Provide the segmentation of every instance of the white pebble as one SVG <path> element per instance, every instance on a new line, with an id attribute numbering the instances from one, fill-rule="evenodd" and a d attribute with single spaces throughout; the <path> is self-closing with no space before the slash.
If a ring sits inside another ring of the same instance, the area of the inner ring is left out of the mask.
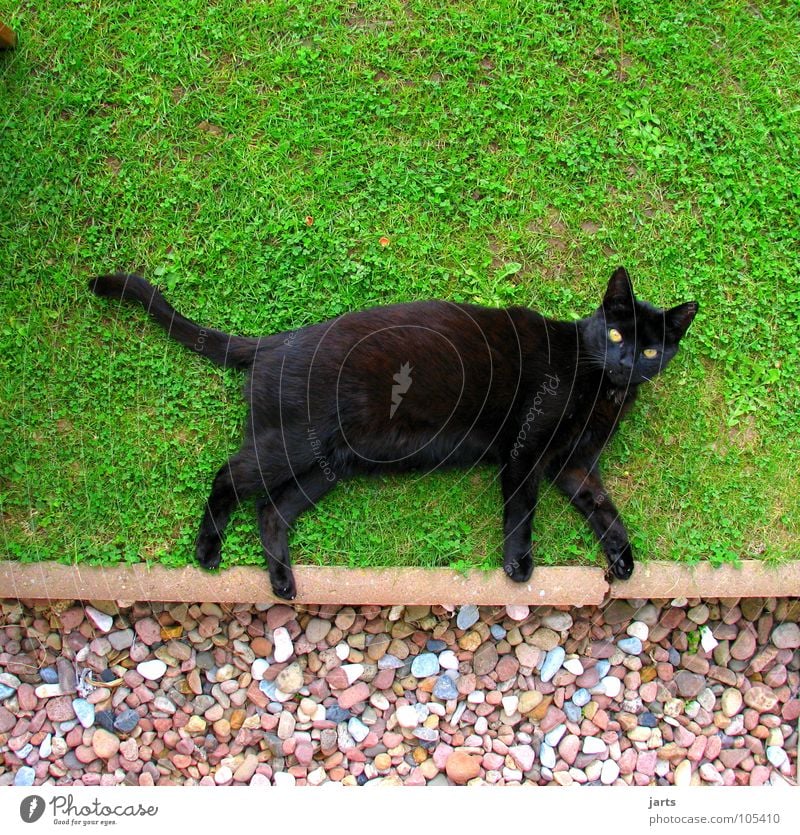
<path id="1" fill-rule="evenodd" d="M 569 658 L 563 663 L 563 667 L 569 672 L 577 676 L 583 674 L 584 670 L 582 662 L 577 658 Z"/>
<path id="2" fill-rule="evenodd" d="M 350 653 L 350 647 L 346 642 L 342 642 L 336 645 L 335 651 L 338 658 L 343 661 L 348 657 Z"/>
<path id="3" fill-rule="evenodd" d="M 231 769 L 227 766 L 224 765 L 219 767 L 214 776 L 214 780 L 217 785 L 223 785 L 231 781 L 233 777 Z"/>
<path id="4" fill-rule="evenodd" d="M 94 625 L 102 632 L 109 632 L 113 626 L 113 617 L 98 610 L 91 606 L 87 606 L 85 610 L 87 615 Z"/>
<path id="5" fill-rule="evenodd" d="M 273 778 L 274 785 L 277 787 L 284 786 L 295 786 L 297 780 L 291 773 L 278 771 L 274 773 Z"/>
<path id="6" fill-rule="evenodd" d="M 414 706 L 409 705 L 405 705 L 398 708 L 396 712 L 397 723 L 404 728 L 411 729 L 416 728 L 419 723 L 419 718 Z"/>
<path id="7" fill-rule="evenodd" d="M 47 698 L 64 695 L 64 693 L 60 685 L 56 683 L 57 684 L 43 684 L 36 687 L 34 692 L 38 699 Z"/>
<path id="8" fill-rule="evenodd" d="M 584 738 L 582 749 L 583 753 L 590 754 L 598 754 L 605 753 L 607 749 L 606 744 L 599 738 L 591 736 L 588 736 Z"/>
<path id="9" fill-rule="evenodd" d="M 471 693 L 467 696 L 467 701 L 471 704 L 482 704 L 485 700 L 485 692 L 476 690 Z"/>
<path id="10" fill-rule="evenodd" d="M 519 702 L 519 697 L 514 695 L 502 697 L 503 709 L 507 716 L 511 716 L 516 712 Z"/>
<path id="11" fill-rule="evenodd" d="M 649 626 L 645 623 L 641 621 L 634 621 L 629 624 L 626 631 L 629 636 L 638 638 L 643 642 L 647 640 L 649 636 Z"/>
<path id="12" fill-rule="evenodd" d="M 438 657 L 439 663 L 442 668 L 448 670 L 456 670 L 459 666 L 458 658 L 452 650 L 444 650 Z"/>
<path id="13" fill-rule="evenodd" d="M 251 676 L 255 681 L 259 681 L 263 680 L 263 676 L 270 665 L 265 659 L 258 658 L 251 664 Z"/>
<path id="14" fill-rule="evenodd" d="M 788 756 L 783 748 L 776 746 L 767 746 L 766 751 L 766 755 L 769 762 L 776 768 L 781 768 L 788 760 Z"/>
<path id="15" fill-rule="evenodd" d="M 147 680 L 152 681 L 157 681 L 166 673 L 167 667 L 166 663 L 159 659 L 154 659 L 138 663 L 136 670 L 141 676 Z"/>
<path id="16" fill-rule="evenodd" d="M 612 785 L 619 776 L 620 770 L 616 762 L 612 759 L 608 759 L 603 764 L 600 777 L 601 783 L 605 785 Z"/>
<path id="17" fill-rule="evenodd" d="M 620 680 L 614 676 L 606 676 L 599 681 L 603 688 L 603 692 L 612 699 L 618 696 L 622 689 L 622 684 Z"/>
<path id="18" fill-rule="evenodd" d="M 274 658 L 277 663 L 281 663 L 289 659 L 292 655 L 294 651 L 293 645 L 288 630 L 284 627 L 278 627 L 273 631 L 274 654 Z"/>
<path id="19" fill-rule="evenodd" d="M 364 672 L 364 665 L 357 663 L 344 665 L 341 668 L 347 677 L 348 685 L 352 685 Z"/>
<path id="20" fill-rule="evenodd" d="M 383 693 L 375 692 L 370 696 L 370 704 L 378 710 L 383 711 L 387 710 L 390 706 L 390 702 Z"/>

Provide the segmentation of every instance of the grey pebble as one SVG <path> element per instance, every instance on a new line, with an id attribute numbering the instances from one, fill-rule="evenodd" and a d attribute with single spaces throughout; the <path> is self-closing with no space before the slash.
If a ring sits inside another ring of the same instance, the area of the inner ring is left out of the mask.
<path id="1" fill-rule="evenodd" d="M 457 615 L 456 624 L 459 629 L 467 630 L 479 620 L 479 611 L 477 606 L 470 604 L 461 607 Z"/>
<path id="2" fill-rule="evenodd" d="M 337 705 L 331 705 L 326 708 L 326 720 L 337 723 L 347 722 L 350 719 L 351 715 L 349 710 L 343 709 Z"/>
<path id="3" fill-rule="evenodd" d="M 591 695 L 586 688 L 580 688 L 573 693 L 572 700 L 573 704 L 577 707 L 580 708 L 588 704 L 591 699 Z"/>
<path id="4" fill-rule="evenodd" d="M 445 674 L 438 678 L 433 690 L 433 695 L 437 698 L 445 701 L 458 698 L 459 693 L 455 683 L 451 677 Z"/>
<path id="5" fill-rule="evenodd" d="M 97 711 L 95 715 L 95 723 L 106 730 L 113 733 L 114 731 L 114 723 L 115 717 L 113 711 L 109 710 L 103 710 L 101 711 Z"/>
<path id="6" fill-rule="evenodd" d="M 0 702 L 7 699 L 14 695 L 15 691 L 14 689 L 4 684 L 0 684 Z"/>
<path id="7" fill-rule="evenodd" d="M 17 772 L 14 779 L 14 786 L 31 786 L 34 784 L 35 776 L 35 770 L 29 766 L 22 766 Z"/>
<path id="8" fill-rule="evenodd" d="M 503 640 L 506 636 L 507 632 L 500 624 L 493 624 L 490 628 L 490 632 L 493 638 L 497 641 Z"/>
<path id="9" fill-rule="evenodd" d="M 447 648 L 447 643 L 444 641 L 436 639 L 429 639 L 426 643 L 426 649 L 431 652 L 437 653 L 442 651 Z"/>
<path id="10" fill-rule="evenodd" d="M 55 668 L 51 666 L 52 667 L 46 667 L 41 669 L 40 673 L 42 681 L 47 684 L 54 684 L 58 683 L 58 674 Z"/>
<path id="11" fill-rule="evenodd" d="M 617 643 L 618 648 L 629 655 L 640 655 L 643 649 L 641 640 L 637 637 L 628 637 L 620 640 Z"/>
<path id="12" fill-rule="evenodd" d="M 130 733 L 139 724 L 139 716 L 137 712 L 131 709 L 126 709 L 119 714 L 114 721 L 113 726 L 115 730 L 124 733 Z"/>
<path id="13" fill-rule="evenodd" d="M 380 658 L 377 665 L 380 670 L 387 669 L 398 669 L 404 666 L 404 662 L 394 656 L 389 654 L 386 654 Z"/>

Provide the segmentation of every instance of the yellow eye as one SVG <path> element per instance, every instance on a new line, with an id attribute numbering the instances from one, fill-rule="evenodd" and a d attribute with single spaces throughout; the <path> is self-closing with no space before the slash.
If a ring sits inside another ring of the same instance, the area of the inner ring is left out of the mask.
<path id="1" fill-rule="evenodd" d="M 618 343 L 622 342 L 623 338 L 621 333 L 617 329 L 611 328 L 608 332 L 608 336 L 611 342 Z"/>
<path id="2" fill-rule="evenodd" d="M 649 348 L 643 350 L 643 354 L 645 358 L 652 359 L 658 355 L 658 351 L 655 349 Z"/>

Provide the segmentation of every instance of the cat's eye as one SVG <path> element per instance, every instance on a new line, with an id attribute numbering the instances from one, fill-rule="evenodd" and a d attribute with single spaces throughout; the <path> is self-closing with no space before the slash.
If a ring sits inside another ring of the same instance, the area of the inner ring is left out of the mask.
<path id="1" fill-rule="evenodd" d="M 611 328 L 608 332 L 608 336 L 611 342 L 618 343 L 622 342 L 623 338 L 621 333 L 615 328 Z"/>
<path id="2" fill-rule="evenodd" d="M 643 356 L 648 359 L 654 359 L 658 355 L 658 351 L 656 349 L 648 348 L 643 350 Z"/>

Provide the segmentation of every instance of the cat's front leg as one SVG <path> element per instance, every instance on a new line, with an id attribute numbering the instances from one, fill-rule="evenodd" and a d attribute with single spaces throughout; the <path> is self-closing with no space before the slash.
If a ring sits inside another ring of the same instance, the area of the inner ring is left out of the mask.
<path id="1" fill-rule="evenodd" d="M 501 471 L 501 483 L 504 505 L 504 530 L 503 567 L 506 574 L 516 582 L 526 582 L 531 576 L 533 569 L 533 560 L 531 552 L 531 539 L 532 523 L 538 492 L 540 476 L 536 468 L 531 465 L 527 459 L 511 459 L 504 464 Z"/>
<path id="2" fill-rule="evenodd" d="M 608 573 L 617 579 L 628 580 L 634 571 L 634 558 L 627 532 L 618 511 L 605 489 L 596 467 L 579 466 L 571 462 L 557 469 L 548 470 L 547 475 L 567 496 L 574 507 L 584 515 L 600 542 L 608 563 Z"/>

